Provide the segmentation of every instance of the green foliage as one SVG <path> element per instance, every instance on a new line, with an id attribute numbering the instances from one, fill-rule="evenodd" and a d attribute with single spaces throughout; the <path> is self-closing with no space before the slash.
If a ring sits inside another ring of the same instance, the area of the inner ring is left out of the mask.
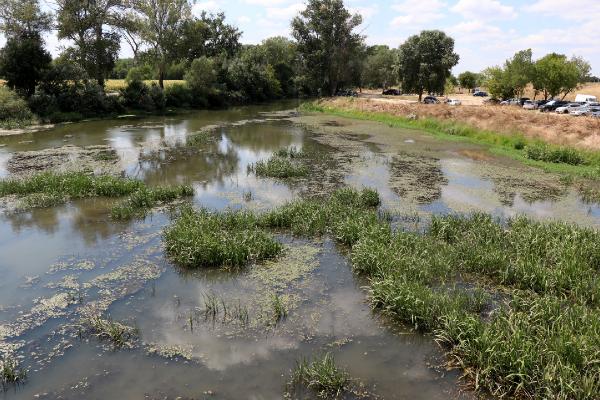
<path id="1" fill-rule="evenodd" d="M 16 360 L 11 357 L 3 356 L 0 360 L 0 387 L 4 390 L 8 389 L 9 386 L 19 385 L 23 383 L 27 378 L 27 373 L 25 369 L 20 368 Z"/>
<path id="2" fill-rule="evenodd" d="M 182 84 L 176 84 L 169 86 L 164 89 L 166 105 L 168 107 L 178 107 L 187 108 L 191 106 L 194 102 L 194 95 L 191 89 L 188 85 Z"/>
<path id="3" fill-rule="evenodd" d="M 265 161 L 262 160 L 255 163 L 251 168 L 257 176 L 264 177 L 268 177 L 282 179 L 301 177 L 307 176 L 309 172 L 308 168 L 304 165 L 286 158 L 283 158 L 278 156 L 274 156 Z"/>
<path id="4" fill-rule="evenodd" d="M 52 29 L 53 18 L 51 12 L 42 11 L 38 0 L 0 0 L 0 29 L 4 34 L 8 38 L 31 37 L 33 35 L 39 35 Z"/>
<path id="5" fill-rule="evenodd" d="M 0 75 L 6 79 L 8 87 L 17 91 L 27 97 L 34 93 L 36 85 L 44 74 L 45 70 L 49 68 L 51 60 L 51 56 L 44 48 L 44 44 L 42 39 L 38 33 L 32 33 L 27 36 L 9 37 L 5 46 L 0 53 Z"/>
<path id="6" fill-rule="evenodd" d="M 548 145 L 540 144 L 535 144 L 526 147 L 526 154 L 529 159 L 554 163 L 562 163 L 572 165 L 580 165 L 586 163 L 585 157 L 581 151 L 574 148 L 564 147 L 552 147 Z"/>
<path id="7" fill-rule="evenodd" d="M 545 98 L 552 98 L 562 93 L 565 95 L 574 90 L 584 79 L 585 71 L 580 70 L 577 63 L 572 61 L 567 60 L 566 56 L 554 53 L 551 53 L 536 61 L 535 66 L 535 76 L 532 82 L 535 89 L 543 93 Z"/>
<path id="8" fill-rule="evenodd" d="M 193 60 L 188 70 L 185 74 L 185 80 L 192 92 L 195 105 L 207 107 L 208 105 L 208 94 L 215 90 L 215 86 L 217 81 L 217 74 L 214 61 L 204 56 Z"/>
<path id="9" fill-rule="evenodd" d="M 131 67 L 127 72 L 125 78 L 127 83 L 130 83 L 134 81 L 142 81 L 149 80 L 153 79 L 154 72 L 152 67 L 147 64 L 143 64 L 143 65 Z"/>
<path id="10" fill-rule="evenodd" d="M 292 375 L 291 385 L 304 386 L 315 391 L 320 398 L 330 399 L 337 398 L 345 392 L 350 390 L 351 381 L 347 372 L 337 367 L 334 358 L 329 352 L 321 357 L 316 358 L 311 361 L 304 359 L 297 363 Z"/>
<path id="11" fill-rule="evenodd" d="M 166 100 L 164 92 L 159 86 L 153 83 L 149 86 L 142 81 L 138 80 L 134 80 L 129 82 L 125 88 L 121 90 L 121 98 L 124 106 L 131 109 L 150 111 L 163 110 L 166 104 Z"/>
<path id="12" fill-rule="evenodd" d="M 176 264 L 189 268 L 228 266 L 237 267 L 242 266 L 252 261 L 259 261 L 275 257 L 280 254 L 283 248 L 275 239 L 265 232 L 257 228 L 257 221 L 255 216 L 249 212 L 239 211 L 240 212 L 230 211 L 220 214 L 213 214 L 206 210 L 196 211 L 190 208 L 185 208 L 176 220 L 164 233 L 164 239 L 167 253 Z"/>
<path id="13" fill-rule="evenodd" d="M 371 88 L 381 88 L 385 89 L 398 83 L 398 75 L 395 70 L 398 54 L 397 50 L 391 49 L 387 46 L 373 46 L 368 51 L 368 56 L 365 63 L 362 80 L 364 85 Z"/>
<path id="14" fill-rule="evenodd" d="M 120 178 L 109 176 L 95 176 L 79 172 L 67 173 L 59 173 L 46 172 L 21 179 L 10 179 L 0 180 L 0 197 L 14 194 L 21 196 L 37 193 L 55 194 L 75 198 L 98 197 L 98 196 L 109 197 L 119 197 L 133 193 L 143 187 L 143 183 L 139 181 L 125 178 Z"/>
<path id="15" fill-rule="evenodd" d="M 292 20 L 292 35 L 297 43 L 297 50 L 303 74 L 313 94 L 320 91 L 332 96 L 340 86 L 352 83 L 352 70 L 348 67 L 360 54 L 363 45 L 364 37 L 354 31 L 362 22 L 362 18 L 359 14 L 352 15 L 345 6 L 343 0 L 308 0 L 305 10 Z"/>
<path id="16" fill-rule="evenodd" d="M 505 72 L 509 87 L 511 87 L 513 92 L 514 97 L 518 98 L 522 97 L 527 84 L 533 80 L 535 72 L 532 60 L 532 49 L 516 52 L 512 59 L 506 61 L 505 66 Z"/>
<path id="17" fill-rule="evenodd" d="M 282 93 L 281 85 L 275 75 L 275 71 L 272 65 L 263 63 L 255 47 L 243 51 L 241 55 L 230 61 L 227 71 L 227 85 L 229 89 L 240 94 L 245 101 L 263 101 L 280 97 Z"/>
<path id="18" fill-rule="evenodd" d="M 110 341 L 115 347 L 130 347 L 133 341 L 137 340 L 139 337 L 139 332 L 137 328 L 133 328 L 121 323 L 113 321 L 112 319 L 102 319 L 99 315 L 95 315 L 83 320 L 83 325 L 91 331 L 96 336 L 100 339 Z"/>
<path id="19" fill-rule="evenodd" d="M 429 31 L 423 31 L 418 35 L 411 36 L 399 47 L 398 71 L 402 85 L 403 92 L 419 94 L 419 101 L 424 92 L 429 93 L 440 93 L 444 92 L 444 86 L 452 68 L 458 63 L 459 57 L 454 51 L 454 40 L 441 31 L 433 30 Z"/>
<path id="20" fill-rule="evenodd" d="M 17 127 L 22 127 L 30 124 L 34 122 L 34 117 L 25 100 L 19 97 L 16 93 L 5 87 L 0 87 L 0 125 L 8 128 Z"/>
<path id="21" fill-rule="evenodd" d="M 162 187 L 150 188 L 144 187 L 134 192 L 122 203 L 111 208 L 111 215 L 114 219 L 123 220 L 127 220 L 136 217 L 142 218 L 146 216 L 148 210 L 160 204 L 168 203 L 183 197 L 193 196 L 194 192 L 193 187 L 186 185 L 171 187 Z"/>
<path id="22" fill-rule="evenodd" d="M 458 83 L 459 81 L 461 87 L 466 88 L 470 90 L 472 90 L 479 85 L 480 76 L 476 73 L 468 71 L 465 71 L 458 75 Z"/>

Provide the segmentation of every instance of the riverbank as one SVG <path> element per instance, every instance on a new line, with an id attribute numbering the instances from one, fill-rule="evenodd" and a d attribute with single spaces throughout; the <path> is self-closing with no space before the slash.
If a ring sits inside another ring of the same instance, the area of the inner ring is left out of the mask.
<path id="1" fill-rule="evenodd" d="M 568 143 L 566 138 L 579 134 L 575 126 L 562 141 L 551 135 L 543 137 L 535 134 L 534 130 L 540 130 L 542 126 L 533 122 L 529 125 L 523 120 L 520 131 L 514 128 L 511 123 L 505 122 L 503 129 L 496 130 L 481 128 L 478 121 L 489 121 L 488 125 L 494 126 L 502 123 L 513 112 L 504 108 L 488 107 L 468 108 L 414 104 L 384 104 L 366 99 L 356 99 L 334 98 L 302 105 L 303 111 L 318 112 L 343 117 L 380 122 L 392 127 L 408 129 L 417 129 L 447 140 L 467 141 L 488 146 L 492 153 L 509 157 L 529 165 L 541 168 L 546 171 L 596 180 L 600 180 L 600 152 L 595 145 L 584 146 L 581 140 L 577 146 L 573 143 Z M 598 127 L 594 127 L 596 134 L 589 134 L 588 142 L 593 143 L 600 139 L 600 121 L 583 121 Z M 540 115 L 541 119 L 554 119 L 554 116 Z M 532 121 L 538 118 L 533 116 Z"/>

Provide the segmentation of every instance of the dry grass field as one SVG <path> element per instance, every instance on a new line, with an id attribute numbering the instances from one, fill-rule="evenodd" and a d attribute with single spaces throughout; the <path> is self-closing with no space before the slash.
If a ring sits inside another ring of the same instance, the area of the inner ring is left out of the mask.
<path id="1" fill-rule="evenodd" d="M 494 106 L 472 106 L 466 105 L 454 107 L 443 104 L 435 105 L 426 105 L 404 100 L 395 100 L 391 97 L 379 98 L 336 98 L 325 100 L 326 104 L 336 108 L 366 112 L 380 112 L 398 116 L 414 115 L 418 118 L 434 118 L 442 120 L 452 120 L 468 124 L 477 128 L 508 135 L 519 133 L 531 138 L 535 138 L 559 145 L 567 145 L 596 150 L 600 149 L 600 119 L 588 117 L 575 117 L 567 115 L 557 115 L 553 113 L 542 113 L 535 111 L 528 111 L 516 107 Z"/>
<path id="2" fill-rule="evenodd" d="M 124 79 L 108 79 L 106 83 L 105 87 L 107 91 L 116 91 L 124 88 L 128 85 Z M 181 84 L 186 81 L 180 80 L 165 80 L 164 83 L 165 87 L 168 87 L 174 84 Z M 158 84 L 158 80 L 148 80 L 144 83 L 149 84 L 154 83 Z"/>

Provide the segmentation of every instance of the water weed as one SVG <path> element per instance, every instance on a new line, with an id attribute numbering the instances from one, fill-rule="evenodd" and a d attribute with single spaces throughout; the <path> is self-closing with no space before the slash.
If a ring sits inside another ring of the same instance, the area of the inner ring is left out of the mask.
<path id="1" fill-rule="evenodd" d="M 13 358 L 8 356 L 3 356 L 0 360 L 0 385 L 3 390 L 7 390 L 11 386 L 19 385 L 25 382 L 27 378 L 27 372 L 19 366 L 17 361 Z"/>
<path id="2" fill-rule="evenodd" d="M 137 328 L 134 328 L 118 322 L 113 321 L 111 318 L 105 319 L 98 315 L 85 318 L 82 325 L 88 329 L 94 335 L 100 339 L 109 341 L 116 347 L 132 347 L 134 343 L 139 337 L 139 332 Z"/>
<path id="3" fill-rule="evenodd" d="M 265 161 L 264 160 L 258 161 L 253 165 L 248 168 L 259 177 L 266 177 L 282 179 L 304 177 L 308 175 L 309 171 L 308 167 L 295 161 L 277 156 L 274 156 Z"/>
<path id="4" fill-rule="evenodd" d="M 291 386 L 301 386 L 313 390 L 321 398 L 331 399 L 338 398 L 345 393 L 351 390 L 351 380 L 347 372 L 341 369 L 336 365 L 333 357 L 329 352 L 310 361 L 306 359 L 297 362 L 295 369 L 292 372 Z"/>
<path id="5" fill-rule="evenodd" d="M 144 217 L 148 210 L 160 204 L 164 204 L 185 197 L 193 196 L 194 192 L 193 188 L 188 185 L 180 185 L 182 186 L 168 187 L 146 188 L 140 189 L 130 195 L 130 197 L 120 204 L 114 206 L 111 210 L 111 216 L 115 219 L 125 220 L 137 217 Z"/>

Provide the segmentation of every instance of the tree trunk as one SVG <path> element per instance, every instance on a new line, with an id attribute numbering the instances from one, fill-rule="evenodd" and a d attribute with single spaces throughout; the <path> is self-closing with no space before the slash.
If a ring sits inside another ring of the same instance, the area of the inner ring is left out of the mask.
<path id="1" fill-rule="evenodd" d="M 422 90 L 420 91 L 419 92 L 419 100 L 418 98 L 419 104 L 422 100 L 422 94 L 423 94 Z"/>
<path id="2" fill-rule="evenodd" d="M 96 77 L 98 85 L 104 88 L 105 81 L 103 68 L 104 64 L 104 58 L 102 46 L 102 37 L 103 33 L 101 24 L 97 24 L 95 29 L 96 37 L 96 63 L 97 61 L 96 70 Z"/>
<path id="3" fill-rule="evenodd" d="M 164 75 L 165 77 L 164 67 L 161 65 L 159 72 L 159 85 L 161 89 L 164 89 Z"/>

